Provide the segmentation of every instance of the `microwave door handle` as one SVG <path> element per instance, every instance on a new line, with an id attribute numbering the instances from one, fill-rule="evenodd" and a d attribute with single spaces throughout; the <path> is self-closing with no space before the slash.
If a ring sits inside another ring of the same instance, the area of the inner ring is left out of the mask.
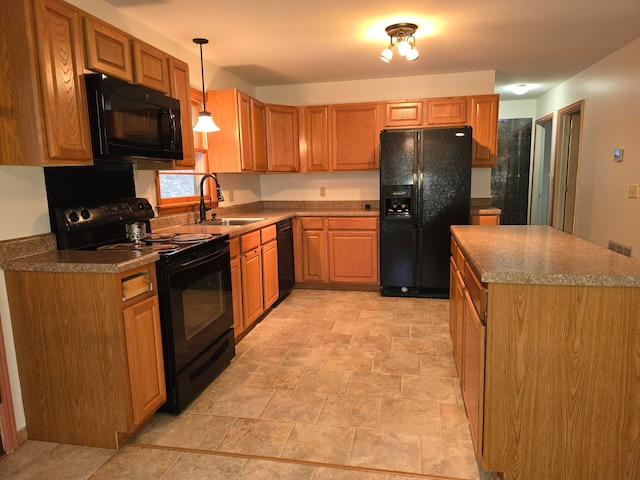
<path id="1" fill-rule="evenodd" d="M 170 133 L 168 145 L 162 144 L 162 147 L 166 150 L 172 150 L 174 149 L 176 134 L 175 116 L 173 114 L 170 109 L 161 109 L 158 116 L 158 131 L 161 132 L 162 130 L 162 126 L 163 116 L 167 115 L 167 119 L 169 124 L 169 131 Z"/>

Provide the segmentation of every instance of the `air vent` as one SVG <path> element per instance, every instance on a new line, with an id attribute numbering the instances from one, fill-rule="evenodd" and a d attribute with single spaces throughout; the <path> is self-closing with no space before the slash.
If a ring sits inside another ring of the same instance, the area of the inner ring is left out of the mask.
<path id="1" fill-rule="evenodd" d="M 613 240 L 609 240 L 609 249 L 616 252 L 631 258 L 631 255 L 632 247 Z"/>

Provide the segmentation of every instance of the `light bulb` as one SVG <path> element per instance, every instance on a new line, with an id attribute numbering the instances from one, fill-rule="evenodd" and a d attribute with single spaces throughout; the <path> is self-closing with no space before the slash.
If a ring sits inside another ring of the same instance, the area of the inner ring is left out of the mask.
<path id="1" fill-rule="evenodd" d="M 380 60 L 381 60 L 386 63 L 390 63 L 391 60 L 393 56 L 393 52 L 392 52 L 391 48 L 386 48 L 388 49 L 383 50 L 379 56 Z"/>
<path id="2" fill-rule="evenodd" d="M 404 37 L 397 43 L 398 54 L 405 57 L 410 50 L 411 46 Z"/>
<path id="3" fill-rule="evenodd" d="M 220 131 L 220 128 L 216 125 L 211 116 L 209 112 L 203 111 L 199 113 L 198 119 L 196 124 L 193 128 L 193 131 L 198 132 L 215 132 Z"/>
<path id="4" fill-rule="evenodd" d="M 412 47 L 406 55 L 406 59 L 409 61 L 413 61 L 417 59 L 419 57 L 419 53 L 416 47 L 414 46 L 412 46 Z"/>

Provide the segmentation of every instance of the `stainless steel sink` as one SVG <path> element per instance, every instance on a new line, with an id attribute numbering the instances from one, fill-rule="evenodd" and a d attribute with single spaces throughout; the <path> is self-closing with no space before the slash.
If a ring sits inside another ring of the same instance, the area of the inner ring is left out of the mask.
<path id="1" fill-rule="evenodd" d="M 239 217 L 235 218 L 229 217 L 225 217 L 223 218 L 219 218 L 212 220 L 205 221 L 200 224 L 205 225 L 230 226 L 241 226 L 264 220 L 266 218 L 259 218 Z"/>

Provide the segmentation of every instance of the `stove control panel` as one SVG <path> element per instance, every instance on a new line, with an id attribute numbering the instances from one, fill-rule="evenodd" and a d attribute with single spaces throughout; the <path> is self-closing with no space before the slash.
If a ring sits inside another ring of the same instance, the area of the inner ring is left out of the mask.
<path id="1" fill-rule="evenodd" d="M 147 199 L 143 198 L 130 198 L 111 203 L 99 205 L 84 205 L 67 208 L 56 209 L 55 212 L 58 231 L 74 231 L 125 222 L 131 222 L 147 220 L 154 217 L 153 208 Z"/>

